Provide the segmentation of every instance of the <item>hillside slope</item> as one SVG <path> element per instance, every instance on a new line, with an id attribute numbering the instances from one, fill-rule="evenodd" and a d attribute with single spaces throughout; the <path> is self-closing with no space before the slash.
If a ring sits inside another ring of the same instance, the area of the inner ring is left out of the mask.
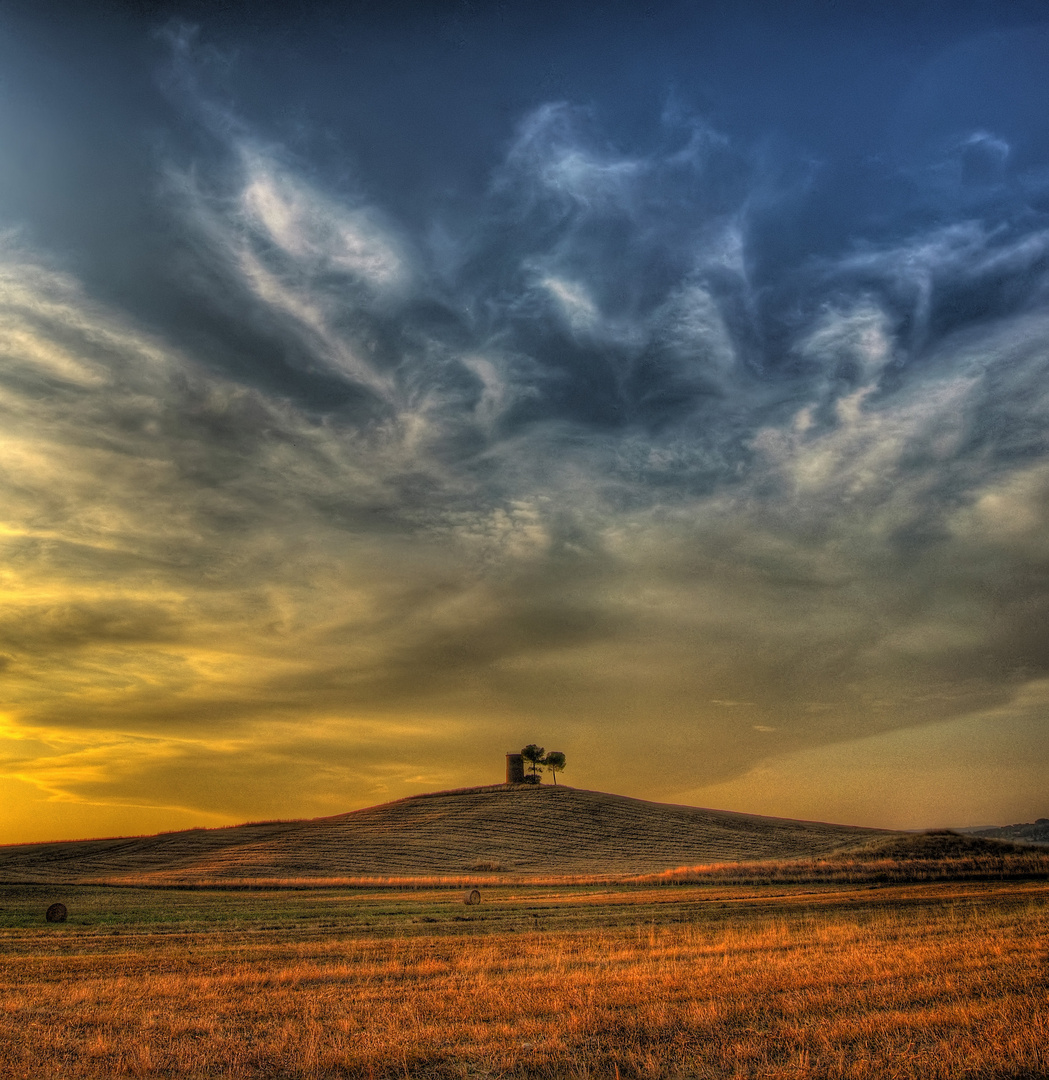
<path id="1" fill-rule="evenodd" d="M 501 785 L 416 796 L 328 818 L 180 832 L 146 837 L 0 847 L 0 881 L 79 882 L 107 880 L 183 883 L 244 879 L 451 875 L 490 870 L 516 874 L 644 873 L 708 861 L 798 858 L 825 853 L 879 835 L 877 830 L 764 817 L 651 802 L 563 786 Z"/>

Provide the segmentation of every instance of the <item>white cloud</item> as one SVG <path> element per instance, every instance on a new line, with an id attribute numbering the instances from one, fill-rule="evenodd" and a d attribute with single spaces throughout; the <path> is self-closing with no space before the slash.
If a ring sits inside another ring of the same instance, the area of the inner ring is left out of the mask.
<path id="1" fill-rule="evenodd" d="M 592 300 L 588 295 L 584 287 L 579 284 L 552 276 L 546 276 L 538 282 L 556 301 L 563 315 L 573 330 L 577 332 L 586 332 L 592 330 L 598 322 L 599 314 Z"/>
<path id="2" fill-rule="evenodd" d="M 460 358 L 460 362 L 481 382 L 482 391 L 475 408 L 475 414 L 482 425 L 489 430 L 503 412 L 511 398 L 511 391 L 504 376 L 495 362 L 487 356 L 476 354 L 466 354 Z"/>
<path id="3" fill-rule="evenodd" d="M 736 366 L 737 352 L 734 341 L 718 305 L 708 290 L 697 284 L 688 284 L 679 289 L 654 316 L 655 339 L 665 343 L 687 364 L 705 372 L 712 372 L 723 377 Z"/>
<path id="4" fill-rule="evenodd" d="M 865 300 L 848 310 L 827 309 L 816 325 L 803 339 L 798 346 L 799 355 L 815 361 L 828 377 L 849 375 L 849 367 L 854 368 L 849 381 L 870 387 L 876 385 L 882 370 L 893 361 L 895 348 L 893 328 L 886 312 L 870 300 Z"/>
<path id="5" fill-rule="evenodd" d="M 548 103 L 535 110 L 522 124 L 507 159 L 511 167 L 535 178 L 546 192 L 563 198 L 584 209 L 599 210 L 629 202 L 631 189 L 646 170 L 642 160 L 598 154 L 585 146 L 579 129 L 586 113 L 565 103 Z"/>
<path id="6" fill-rule="evenodd" d="M 367 388 L 389 403 L 396 403 L 399 391 L 392 377 L 376 365 L 356 330 L 360 314 L 404 301 L 413 278 L 406 253 L 372 207 L 345 205 L 315 188 L 249 143 L 236 145 L 241 165 L 237 193 L 233 201 L 208 192 L 192 173 L 171 174 L 171 183 L 180 198 L 188 224 L 206 244 L 213 268 L 233 277 L 262 305 L 276 325 L 301 341 L 304 351 L 319 367 L 328 368 Z"/>
<path id="7" fill-rule="evenodd" d="M 277 245 L 305 273 L 336 272 L 360 278 L 376 290 L 403 286 L 408 275 L 407 265 L 389 236 L 379 224 L 374 211 L 364 208 L 350 209 L 327 197 L 255 150 L 242 148 L 245 182 L 239 198 L 249 226 Z"/>

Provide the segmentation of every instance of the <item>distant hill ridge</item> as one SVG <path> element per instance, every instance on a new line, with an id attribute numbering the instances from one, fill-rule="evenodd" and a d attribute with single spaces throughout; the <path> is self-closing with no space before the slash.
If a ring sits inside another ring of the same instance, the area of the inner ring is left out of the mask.
<path id="1" fill-rule="evenodd" d="M 1049 845 L 1049 818 L 1040 818 L 1032 823 L 1025 823 L 996 827 L 988 827 L 964 830 L 967 834 L 986 838 L 1019 842 L 1028 844 Z"/>
<path id="2" fill-rule="evenodd" d="M 267 822 L 215 829 L 196 829 L 154 836 L 0 846 L 0 882 L 78 882 L 107 881 L 185 884 L 214 881 L 458 875 L 481 872 L 532 875 L 648 873 L 701 862 L 807 858 L 888 835 L 884 830 L 767 817 L 654 802 L 564 786 L 504 784 L 422 794 L 328 818 Z"/>

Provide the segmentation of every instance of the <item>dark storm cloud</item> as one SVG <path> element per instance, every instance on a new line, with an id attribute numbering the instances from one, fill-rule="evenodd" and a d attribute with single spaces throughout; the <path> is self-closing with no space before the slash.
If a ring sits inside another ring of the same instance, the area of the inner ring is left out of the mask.
<path id="1" fill-rule="evenodd" d="M 187 812 L 248 814 L 260 776 L 327 777 L 302 808 L 338 809 L 335 788 L 353 783 L 367 799 L 455 779 L 464 739 L 492 754 L 548 723 L 609 777 L 628 782 L 622 749 L 643 733 L 648 750 L 629 770 L 646 794 L 667 795 L 745 776 L 766 761 L 939 724 L 1003 716 L 1026 726 L 1046 693 L 1049 325 L 1049 172 L 1033 130 L 954 110 L 921 146 L 843 128 L 848 113 L 893 112 L 875 91 L 893 52 L 881 17 L 862 44 L 836 23 L 818 32 L 841 49 L 817 54 L 797 26 L 782 39 L 799 67 L 754 69 L 751 106 L 695 108 L 660 75 L 643 118 L 622 100 L 646 65 L 617 87 L 606 66 L 623 55 L 636 18 L 622 11 L 576 75 L 527 93 L 497 70 L 513 34 L 476 14 L 453 33 L 461 82 L 439 99 L 449 106 L 489 79 L 503 113 L 479 103 L 442 119 L 451 146 L 477 141 L 459 165 L 421 139 L 412 170 L 390 171 L 438 102 L 421 100 L 448 60 L 419 27 L 399 35 L 375 15 L 328 28 L 343 49 L 337 64 L 319 27 L 266 14 L 249 34 L 231 21 L 88 23 L 115 60 L 146 39 L 155 59 L 149 101 L 113 113 L 138 136 L 122 183 L 137 205 L 108 214 L 113 238 L 71 241 L 64 271 L 53 225 L 10 183 L 10 203 L 30 224 L 8 234 L 0 266 L 0 332 L 5 574 L 12 601 L 0 624 L 17 739 L 42 748 L 12 775 L 58 797 L 180 807 Z M 907 50 L 887 99 L 932 91 L 951 66 Z M 743 57 L 777 28 L 751 9 L 709 25 Z M 815 104 L 858 55 L 877 62 L 817 125 Z M 637 39 L 640 52 L 658 43 L 679 81 L 684 60 L 659 20 Z M 931 54 L 960 49 L 946 23 L 930 19 Z M 711 87 L 742 86 L 705 45 Z M 513 70 L 540 71 L 542 49 L 527 43 Z M 552 51 L 580 49 L 576 14 Z M 267 64 L 296 118 L 279 117 Z M 704 17 L 683 6 L 673 16 L 695 29 Z M 348 103 L 324 79 L 342 70 Z M 753 130 L 762 101 L 774 131 Z M 40 108 L 61 113 L 61 87 Z M 397 74 L 380 71 L 384 41 Z"/>

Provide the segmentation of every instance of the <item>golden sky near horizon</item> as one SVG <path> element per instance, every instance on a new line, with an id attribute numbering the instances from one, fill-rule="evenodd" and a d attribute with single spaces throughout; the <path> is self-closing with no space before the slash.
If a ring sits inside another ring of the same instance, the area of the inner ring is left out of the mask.
<path id="1" fill-rule="evenodd" d="M 567 754 L 564 783 L 644 798 L 768 814 L 899 828 L 1020 822 L 1048 814 L 1049 606 L 1049 321 L 1044 176 L 1032 163 L 1003 195 L 1013 156 L 1006 136 L 967 127 L 914 182 L 938 208 L 929 218 L 902 201 L 877 220 L 839 191 L 842 235 L 794 251 L 831 197 L 695 114 L 665 111 L 648 143 L 558 96 L 517 109 L 487 152 L 478 196 L 452 207 L 374 182 L 330 148 L 353 133 L 263 123 L 264 53 L 223 51 L 202 28 L 150 30 L 156 76 L 131 70 L 143 43 L 99 18 L 92 32 L 128 69 L 41 93 L 32 136 L 69 167 L 34 185 L 26 123 L 0 86 L 0 133 L 24 172 L 0 169 L 0 843 L 98 836 L 332 814 L 420 792 L 502 781 L 504 754 L 532 741 Z M 76 94 L 106 103 L 114 135 L 106 161 L 76 135 Z M 135 113 L 136 78 L 158 99 Z M 11 86 L 32 88 L 31 74 L 12 68 Z"/>

